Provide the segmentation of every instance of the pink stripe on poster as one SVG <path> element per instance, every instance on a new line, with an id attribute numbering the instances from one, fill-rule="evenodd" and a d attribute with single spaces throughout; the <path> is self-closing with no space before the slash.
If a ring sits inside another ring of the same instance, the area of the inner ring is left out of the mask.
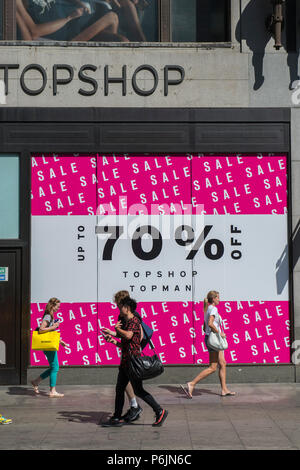
<path id="1" fill-rule="evenodd" d="M 273 156 L 215 155 L 211 156 L 193 157 L 192 164 L 192 183 L 193 187 L 192 194 L 194 205 L 204 204 L 204 214 L 282 214 L 287 213 L 287 159 L 285 155 Z"/>
<path id="2" fill-rule="evenodd" d="M 171 156 L 167 155 L 140 155 L 130 156 L 126 155 L 104 156 L 99 155 L 97 161 L 97 168 L 99 185 L 98 190 L 98 214 L 135 214 L 141 211 L 145 214 L 155 214 L 162 213 L 169 214 L 191 213 L 191 187 L 190 183 L 191 175 L 191 157 L 184 155 Z"/>
<path id="3" fill-rule="evenodd" d="M 223 326 L 228 342 L 229 348 L 225 352 L 226 361 L 231 364 L 237 363 L 252 364 L 257 363 L 259 364 L 290 363 L 290 336 L 289 301 L 268 301 L 264 302 L 254 301 L 244 302 L 220 302 L 218 310 L 223 320 Z M 207 362 L 207 353 L 205 353 L 204 338 L 200 328 L 196 327 L 197 334 L 195 340 L 195 344 L 201 345 L 195 356 L 195 362 Z M 201 316 L 202 306 L 202 302 L 194 304 L 194 310 L 197 315 Z"/>
<path id="4" fill-rule="evenodd" d="M 31 199 L 32 215 L 92 215 L 96 213 L 96 192 L 97 188 L 96 167 L 96 156 L 81 154 L 80 156 L 69 154 L 44 154 L 44 155 L 32 155 L 32 194 Z"/>
<path id="5" fill-rule="evenodd" d="M 289 302 L 221 302 L 218 307 L 219 312 L 223 319 L 223 324 L 229 345 L 229 349 L 225 351 L 225 358 L 228 364 L 261 364 L 290 363 L 290 337 Z M 145 322 L 154 330 L 153 341 L 157 352 L 160 356 L 163 363 L 171 365 L 196 364 L 207 364 L 209 360 L 209 355 L 205 346 L 202 328 L 203 321 L 202 302 L 197 303 L 187 302 L 159 302 L 147 303 L 139 302 L 138 311 Z M 87 365 L 118 365 L 120 361 L 120 351 L 114 346 L 105 342 L 100 332 L 101 328 L 106 327 L 113 330 L 119 314 L 115 305 L 111 303 L 62 304 L 57 316 L 61 321 L 60 329 L 62 338 L 68 345 L 67 349 L 60 348 L 59 355 L 60 364 L 64 366 Z M 31 326 L 33 331 L 41 322 L 46 304 L 32 304 L 31 311 Z M 42 352 L 31 351 L 31 366 L 47 366 L 47 361 Z M 143 352 L 153 354 L 148 346 Z"/>
<path id="6" fill-rule="evenodd" d="M 176 214 L 181 213 L 228 214 L 283 214 L 287 212 L 287 159 L 285 155 L 272 156 L 266 155 L 207 155 L 201 156 L 193 155 L 99 155 L 45 154 L 32 156 L 32 215 L 63 215 L 118 214 L 135 214 L 141 211 L 146 214 Z"/>

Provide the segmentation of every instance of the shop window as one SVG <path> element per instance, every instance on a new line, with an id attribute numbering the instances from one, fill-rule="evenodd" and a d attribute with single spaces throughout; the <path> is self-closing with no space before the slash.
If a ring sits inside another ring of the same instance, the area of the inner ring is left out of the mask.
<path id="1" fill-rule="evenodd" d="M 201 2 L 194 0 L 173 0 L 171 3 L 171 21 L 172 41 L 177 42 L 223 42 L 228 41 L 228 2 L 225 0 L 201 0 Z"/>
<path id="2" fill-rule="evenodd" d="M 5 26 L 1 39 L 8 40 L 34 41 L 43 42 L 47 41 L 102 42 L 225 42 L 229 40 L 228 22 L 230 6 L 229 0 L 108 0 L 4 0 L 0 0 L 2 6 Z"/>
<path id="3" fill-rule="evenodd" d="M 1 220 L 0 229 L 0 239 L 15 239 L 19 238 L 19 159 L 17 156 L 9 155 L 0 155 L 0 222 Z"/>

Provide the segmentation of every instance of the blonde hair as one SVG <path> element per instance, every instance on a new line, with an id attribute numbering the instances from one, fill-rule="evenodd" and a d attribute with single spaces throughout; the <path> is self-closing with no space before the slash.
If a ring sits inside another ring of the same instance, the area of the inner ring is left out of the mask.
<path id="1" fill-rule="evenodd" d="M 209 292 L 208 292 L 207 296 L 204 300 L 204 313 L 206 313 L 207 309 L 209 304 L 212 304 L 214 300 L 219 294 L 219 292 L 215 291 L 211 291 Z"/>
<path id="2" fill-rule="evenodd" d="M 55 298 L 51 298 L 48 302 L 45 310 L 44 317 L 46 314 L 50 314 L 51 317 L 54 318 L 53 313 L 53 309 L 59 302 L 60 304 L 60 300 L 54 297 Z"/>
<path id="3" fill-rule="evenodd" d="M 121 300 L 125 299 L 126 297 L 130 297 L 129 292 L 125 290 L 121 290 L 123 291 L 118 291 L 114 296 L 114 301 L 119 307 Z"/>

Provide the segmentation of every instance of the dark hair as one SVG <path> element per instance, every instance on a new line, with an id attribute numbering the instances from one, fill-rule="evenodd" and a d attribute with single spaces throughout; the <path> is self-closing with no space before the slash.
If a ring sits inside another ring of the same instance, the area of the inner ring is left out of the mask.
<path id="1" fill-rule="evenodd" d="M 129 297 L 129 292 L 125 290 L 121 290 L 123 291 L 118 291 L 114 296 L 114 302 L 118 305 L 120 304 L 120 300 L 125 299 L 123 298 Z"/>
<path id="2" fill-rule="evenodd" d="M 137 307 L 137 302 L 133 299 L 128 296 L 120 300 L 120 304 L 123 308 L 123 306 L 129 307 L 131 312 L 134 313 Z"/>

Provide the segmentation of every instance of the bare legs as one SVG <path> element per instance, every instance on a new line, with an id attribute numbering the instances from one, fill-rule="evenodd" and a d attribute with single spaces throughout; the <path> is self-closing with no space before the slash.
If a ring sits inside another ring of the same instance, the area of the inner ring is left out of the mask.
<path id="1" fill-rule="evenodd" d="M 188 390 L 190 397 L 192 397 L 193 392 L 194 388 L 197 383 L 213 373 L 217 370 L 219 353 L 217 352 L 212 352 L 214 353 L 209 353 L 209 356 L 210 364 L 208 368 L 204 370 L 190 382 L 187 382 Z"/>
<path id="2" fill-rule="evenodd" d="M 134 393 L 133 388 L 130 382 L 129 382 L 127 386 L 125 391 L 129 401 L 130 404 L 131 400 L 135 398 L 135 394 Z"/>
<path id="3" fill-rule="evenodd" d="M 116 36 L 119 41 L 124 42 L 128 41 L 127 38 L 118 34 L 119 20 L 118 15 L 113 12 L 105 14 L 105 15 L 72 39 L 72 41 L 89 41 L 102 33 L 110 33 Z M 144 42 L 146 39 L 141 26 L 136 7 L 131 0 L 120 0 L 121 7 L 120 11 L 123 16 L 128 29 L 129 40 L 133 41 Z M 100 36 L 98 40 L 102 40 Z"/>
<path id="4" fill-rule="evenodd" d="M 226 362 L 224 356 L 224 352 L 223 351 L 219 352 L 210 352 L 209 354 L 210 366 L 204 370 L 190 382 L 187 382 L 188 392 L 191 399 L 192 397 L 194 388 L 196 384 L 215 372 L 219 366 L 219 377 L 221 385 L 221 395 L 223 396 L 230 395 L 234 395 L 235 393 L 228 390 L 226 383 Z"/>
<path id="5" fill-rule="evenodd" d="M 120 0 L 121 12 L 124 18 L 128 31 L 128 36 L 130 41 L 145 42 L 146 38 L 142 29 L 137 11 L 136 7 L 131 0 Z"/>
<path id="6" fill-rule="evenodd" d="M 117 13 L 111 12 L 106 14 L 94 23 L 72 39 L 72 41 L 88 41 L 92 39 L 99 34 L 105 31 L 106 32 L 114 34 L 117 34 L 119 22 Z"/>
<path id="7" fill-rule="evenodd" d="M 38 378 L 32 381 L 31 383 L 34 389 L 34 392 L 37 394 L 39 394 L 39 390 L 38 387 L 41 381 L 42 381 L 41 377 L 38 377 Z"/>
<path id="8" fill-rule="evenodd" d="M 231 392 L 227 387 L 226 380 L 226 363 L 224 355 L 224 351 L 220 351 L 222 352 L 219 352 L 219 377 L 221 385 L 222 392 L 221 393 L 222 396 L 231 395 L 235 395 L 235 392 Z"/>

